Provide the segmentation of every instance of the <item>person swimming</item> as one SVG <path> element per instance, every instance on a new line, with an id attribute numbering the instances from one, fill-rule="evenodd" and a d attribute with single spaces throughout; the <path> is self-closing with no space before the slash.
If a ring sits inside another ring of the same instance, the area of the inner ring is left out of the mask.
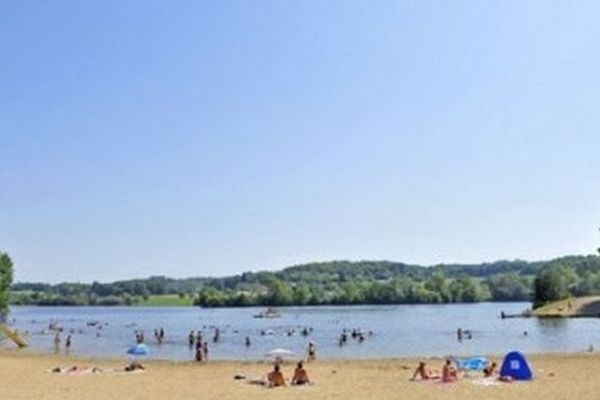
<path id="1" fill-rule="evenodd" d="M 279 365 L 275 364 L 273 371 L 270 372 L 267 377 L 268 381 L 268 385 L 269 387 L 273 387 L 286 386 L 285 380 L 283 375 L 281 371 Z"/>
<path id="2" fill-rule="evenodd" d="M 294 372 L 294 375 L 291 381 L 292 385 L 304 385 L 310 383 L 307 372 L 304 368 L 303 366 L 303 362 L 301 361 L 299 362 L 298 362 L 297 366 Z"/>

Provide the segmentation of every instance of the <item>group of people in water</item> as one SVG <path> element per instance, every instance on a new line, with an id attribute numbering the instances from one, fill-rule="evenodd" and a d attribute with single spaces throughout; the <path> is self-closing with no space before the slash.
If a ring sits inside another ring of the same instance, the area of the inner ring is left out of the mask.
<path id="1" fill-rule="evenodd" d="M 348 343 L 348 339 L 351 338 L 356 340 L 360 343 L 364 342 L 366 338 L 373 335 L 373 331 L 364 332 L 359 328 L 355 328 L 350 331 L 347 329 L 343 329 L 339 337 L 338 341 L 339 347 L 343 346 Z"/>
<path id="2" fill-rule="evenodd" d="M 470 340 L 473 338 L 472 332 L 471 331 L 466 329 L 458 328 L 457 331 L 457 339 L 460 343 L 461 342 L 465 339 Z"/>
<path id="3" fill-rule="evenodd" d="M 459 371 L 454 366 L 451 359 L 446 359 L 442 369 L 441 375 L 433 373 L 427 366 L 425 362 L 420 362 L 415 370 L 411 380 L 416 380 L 418 377 L 422 380 L 440 380 L 445 383 L 451 383 L 459 380 Z M 497 366 L 496 362 L 491 362 L 483 368 L 482 372 L 484 377 L 487 378 L 494 376 L 497 372 Z"/>
<path id="4" fill-rule="evenodd" d="M 62 341 L 61 336 L 62 330 L 56 330 L 53 343 L 54 343 L 54 350 L 57 354 L 60 350 L 61 345 Z M 65 351 L 68 353 L 70 351 L 72 343 L 72 335 L 68 334 L 64 342 L 65 347 Z"/>
<path id="5" fill-rule="evenodd" d="M 188 338 L 188 344 L 190 349 L 194 349 L 194 357 L 195 361 L 199 362 L 203 362 L 208 361 L 208 352 L 209 354 L 208 342 L 203 340 L 203 336 L 201 331 L 190 331 Z M 217 327 L 215 334 L 213 338 L 213 342 L 217 343 L 220 339 L 220 332 Z"/>
<path id="6" fill-rule="evenodd" d="M 156 340 L 158 344 L 162 344 L 165 338 L 165 332 L 163 327 L 159 328 L 161 329 L 155 329 L 154 332 L 155 340 Z"/>

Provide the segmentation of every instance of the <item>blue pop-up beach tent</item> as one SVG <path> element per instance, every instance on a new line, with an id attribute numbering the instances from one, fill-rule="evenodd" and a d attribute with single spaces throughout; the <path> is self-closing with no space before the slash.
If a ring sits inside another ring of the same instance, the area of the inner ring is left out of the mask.
<path id="1" fill-rule="evenodd" d="M 521 352 L 513 351 L 508 353 L 505 357 L 500 370 L 500 377 L 509 377 L 515 380 L 530 380 L 533 378 L 533 374 L 529 364 L 527 360 Z"/>

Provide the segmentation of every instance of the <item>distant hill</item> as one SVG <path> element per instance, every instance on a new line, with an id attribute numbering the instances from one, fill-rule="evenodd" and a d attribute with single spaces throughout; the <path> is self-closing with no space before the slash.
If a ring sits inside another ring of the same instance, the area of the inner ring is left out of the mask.
<path id="1" fill-rule="evenodd" d="M 428 267 L 387 261 L 331 261 L 292 266 L 279 271 L 246 272 L 234 276 L 175 279 L 162 276 L 105 283 L 68 283 L 52 284 L 19 282 L 12 285 L 12 304 L 65 305 L 125 305 L 148 304 L 150 296 L 177 295 L 188 305 L 192 300 L 196 305 L 209 306 L 292 305 L 321 304 L 365 304 L 438 303 L 488 301 L 525 301 L 533 299 L 535 275 L 542 271 L 552 270 L 571 271 L 573 276 L 569 283 L 568 291 L 583 295 L 600 294 L 600 262 L 598 256 L 569 256 L 546 261 L 530 262 L 518 260 L 476 264 L 442 264 Z M 581 277 L 587 277 L 592 283 L 587 282 Z"/>

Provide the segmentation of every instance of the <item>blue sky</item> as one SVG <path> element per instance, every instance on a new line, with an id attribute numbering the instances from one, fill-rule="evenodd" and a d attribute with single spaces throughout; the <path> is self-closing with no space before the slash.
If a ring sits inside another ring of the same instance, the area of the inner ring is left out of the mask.
<path id="1" fill-rule="evenodd" d="M 591 254 L 599 244 L 600 172 L 600 3 L 545 1 L 468 2 L 454 1 L 96 1 L 5 1 L 0 1 L 0 187 L 0 248 L 10 253 L 16 264 L 18 281 L 100 281 L 163 274 L 175 277 L 230 274 L 259 269 L 275 269 L 302 262 L 337 259 L 384 259 L 423 264 L 490 261 L 498 259 L 542 259 L 568 254 Z"/>

